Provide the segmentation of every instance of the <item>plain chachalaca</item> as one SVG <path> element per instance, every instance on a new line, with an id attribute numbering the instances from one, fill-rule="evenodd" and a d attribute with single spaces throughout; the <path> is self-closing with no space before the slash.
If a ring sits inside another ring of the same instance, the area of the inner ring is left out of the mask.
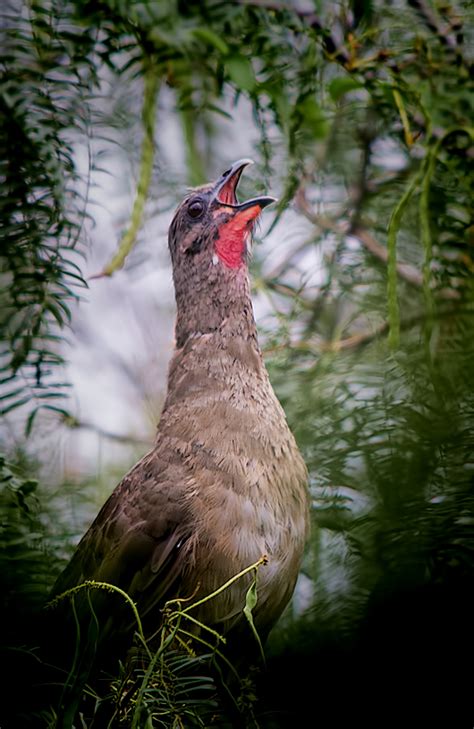
<path id="1" fill-rule="evenodd" d="M 55 587 L 56 595 L 89 579 L 117 584 L 132 597 L 151 632 L 158 630 L 165 601 L 177 597 L 198 599 L 211 593 L 244 568 L 266 555 L 269 562 L 258 573 L 258 599 L 253 615 L 257 630 L 263 639 L 279 617 L 294 590 L 308 526 L 307 472 L 283 411 L 273 391 L 261 356 L 251 302 L 247 261 L 252 229 L 263 208 L 275 200 L 270 197 L 257 197 L 239 204 L 235 191 L 243 169 L 251 161 L 243 159 L 232 165 L 216 182 L 191 191 L 178 208 L 170 225 L 169 240 L 177 305 L 176 348 L 170 365 L 167 396 L 153 449 L 138 462 L 116 488 L 81 541 L 72 560 Z M 218 596 L 202 605 L 193 616 L 223 634 L 242 626 L 251 632 L 242 611 L 252 575 L 248 574 Z M 114 617 L 110 617 L 107 632 L 114 631 Z"/>

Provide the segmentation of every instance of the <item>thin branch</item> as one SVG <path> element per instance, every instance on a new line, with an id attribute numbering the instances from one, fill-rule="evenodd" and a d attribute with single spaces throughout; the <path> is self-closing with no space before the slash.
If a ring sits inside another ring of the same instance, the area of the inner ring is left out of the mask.
<path id="1" fill-rule="evenodd" d="M 312 310 L 313 306 L 312 300 L 303 296 L 301 289 L 296 289 L 293 287 L 278 281 L 264 279 L 264 283 L 267 288 L 277 293 L 297 300 L 304 309 Z"/>
<path id="2" fill-rule="evenodd" d="M 386 334 L 389 330 L 389 325 L 386 320 L 372 330 L 368 330 L 352 335 L 340 340 L 326 341 L 322 341 L 317 344 L 311 341 L 303 340 L 288 344 L 288 342 L 278 345 L 266 348 L 263 351 L 264 356 L 269 356 L 276 352 L 289 350 L 309 353 L 316 355 L 330 352 L 335 353 L 360 349 Z M 442 319 L 465 314 L 474 315 L 472 309 L 468 308 L 461 310 L 457 307 L 454 309 L 438 310 L 434 317 L 427 316 L 423 313 L 418 313 L 400 322 L 400 329 L 405 331 L 418 324 L 425 322 L 431 318 L 438 319 Z"/>
<path id="3" fill-rule="evenodd" d="M 456 38 L 451 35 L 452 30 L 452 26 L 443 26 L 433 9 L 423 0 L 408 0 L 408 4 L 414 9 L 425 24 L 427 28 L 439 38 L 440 42 L 452 51 L 459 51 L 457 45 Z"/>
<path id="4" fill-rule="evenodd" d="M 366 345 L 387 333 L 389 329 L 389 323 L 386 320 L 373 330 L 359 333 L 338 341 L 325 342 L 317 349 L 322 352 L 337 352 L 357 349 Z M 444 310 L 438 311 L 434 317 L 430 315 L 427 316 L 423 313 L 418 313 L 400 322 L 400 330 L 407 330 L 416 325 L 434 319 L 439 319 L 448 318 L 451 316 L 458 316 L 461 312 L 456 306 L 456 309 L 449 308 Z M 473 314 L 472 309 L 467 309 L 462 313 Z"/>
<path id="5" fill-rule="evenodd" d="M 297 191 L 294 200 L 296 209 L 300 211 L 306 218 L 310 222 L 322 232 L 332 232 L 341 235 L 341 234 L 346 235 L 348 231 L 348 226 L 344 221 L 338 222 L 334 218 L 316 213 L 314 211 L 311 207 L 306 196 L 306 189 L 302 184 Z"/>
<path id="6" fill-rule="evenodd" d="M 279 264 L 272 269 L 271 269 L 269 273 L 265 275 L 265 281 L 273 281 L 278 278 L 285 273 L 295 256 L 305 250 L 308 245 L 309 241 L 305 240 L 300 244 L 291 249 L 289 252 Z"/>
<path id="7" fill-rule="evenodd" d="M 155 146 L 154 141 L 154 133 L 156 122 L 156 109 L 160 80 L 157 70 L 153 65 L 149 65 L 144 71 L 144 85 L 142 115 L 144 131 L 141 150 L 141 156 L 138 183 L 129 224 L 119 244 L 117 251 L 109 262 L 100 273 L 90 276 L 89 280 L 110 276 L 124 265 L 125 261 L 136 244 L 138 232 L 142 224 L 144 210 L 147 199 L 152 177 Z"/>
<path id="8" fill-rule="evenodd" d="M 317 14 L 311 10 L 306 10 L 293 5 L 288 5 L 284 3 L 264 0 L 237 0 L 238 4 L 250 7 L 258 7 L 275 12 L 289 12 L 294 14 L 306 23 L 311 28 L 319 34 L 324 49 L 330 57 L 345 66 L 350 66 L 351 57 L 346 47 L 338 41 L 334 34 L 325 26 Z"/>
<path id="9" fill-rule="evenodd" d="M 91 431 L 100 436 L 122 443 L 141 446 L 145 445 L 149 447 L 153 445 L 153 441 L 131 435 L 115 433 L 104 429 L 91 423 L 79 420 L 71 416 L 69 416 L 63 419 L 66 426 L 72 429 L 83 429 Z"/>
<path id="10" fill-rule="evenodd" d="M 386 265 L 388 261 L 388 249 L 378 242 L 369 231 L 359 226 L 352 231 L 348 221 L 340 221 L 324 216 L 315 213 L 308 202 L 304 188 L 300 187 L 295 197 L 296 206 L 304 216 L 320 230 L 325 232 L 330 231 L 340 235 L 350 235 L 356 238 L 373 256 Z M 417 288 L 423 288 L 423 275 L 417 268 L 408 263 L 396 262 L 397 275 L 409 284 Z M 458 300 L 461 295 L 454 289 L 442 289 L 436 293 L 441 299 Z"/>
<path id="11" fill-rule="evenodd" d="M 389 326 L 386 320 L 373 330 L 364 331 L 358 334 L 355 334 L 343 339 L 330 341 L 322 341 L 316 345 L 310 341 L 302 340 L 298 342 L 289 344 L 287 343 L 266 348 L 263 351 L 264 356 L 271 355 L 278 351 L 290 349 L 294 351 L 306 352 L 316 354 L 328 353 L 329 352 L 336 353 L 361 348 L 387 333 Z"/>
<path id="12" fill-rule="evenodd" d="M 381 244 L 365 229 L 357 228 L 351 234 L 359 240 L 362 244 L 372 255 L 385 264 L 388 262 L 388 251 L 386 247 Z M 418 288 L 423 287 L 423 277 L 421 272 L 413 266 L 409 264 L 397 262 L 396 267 L 398 276 L 410 284 Z"/>
<path id="13" fill-rule="evenodd" d="M 385 321 L 373 330 L 361 332 L 361 333 L 352 335 L 346 338 L 329 342 L 326 342 L 321 345 L 321 352 L 335 352 L 359 349 L 375 340 L 388 332 L 389 327 L 388 322 Z"/>
<path id="14" fill-rule="evenodd" d="M 349 234 L 351 234 L 359 227 L 365 203 L 369 195 L 369 169 L 372 153 L 372 146 L 376 136 L 373 110 L 369 104 L 366 112 L 364 125 L 358 129 L 358 137 L 361 148 L 361 160 L 355 185 L 353 185 L 351 197 L 352 211 L 350 218 Z"/>

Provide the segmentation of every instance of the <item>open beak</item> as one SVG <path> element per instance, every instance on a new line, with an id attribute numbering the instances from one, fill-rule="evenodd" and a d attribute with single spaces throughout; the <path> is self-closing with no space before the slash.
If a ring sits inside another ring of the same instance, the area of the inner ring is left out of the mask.
<path id="1" fill-rule="evenodd" d="M 237 161 L 227 170 L 223 174 L 216 182 L 213 193 L 213 201 L 218 213 L 224 211 L 229 213 L 233 217 L 240 217 L 240 213 L 245 214 L 243 217 L 249 222 L 257 217 L 264 207 L 276 201 L 275 197 L 267 196 L 261 196 L 239 203 L 236 194 L 236 190 L 242 173 L 245 167 L 254 163 L 251 159 L 244 158 Z"/>

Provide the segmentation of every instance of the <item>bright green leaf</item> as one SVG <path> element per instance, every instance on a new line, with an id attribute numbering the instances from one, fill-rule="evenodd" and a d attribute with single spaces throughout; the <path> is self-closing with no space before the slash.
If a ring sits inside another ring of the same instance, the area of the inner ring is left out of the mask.
<path id="1" fill-rule="evenodd" d="M 322 110 L 313 96 L 309 96 L 298 103 L 297 110 L 302 117 L 301 124 L 303 126 L 310 131 L 315 138 L 322 138 L 326 136 L 328 128 L 327 120 Z"/>
<path id="2" fill-rule="evenodd" d="M 356 89 L 363 88 L 363 84 L 351 76 L 344 76 L 333 79 L 329 84 L 328 90 L 331 97 L 336 103 L 340 98 L 347 93 Z"/>
<path id="3" fill-rule="evenodd" d="M 197 28 L 191 31 L 191 35 L 209 45 L 213 46 L 223 55 L 227 55 L 229 52 L 229 48 L 225 41 L 221 38 L 214 32 L 207 28 Z"/>
<path id="4" fill-rule="evenodd" d="M 240 55 L 236 55 L 226 59 L 225 64 L 230 78 L 235 85 L 240 89 L 251 93 L 256 87 L 256 81 L 253 69 L 250 61 L 246 58 Z"/>
<path id="5" fill-rule="evenodd" d="M 258 597 L 257 592 L 257 579 L 256 575 L 246 594 L 246 602 L 243 611 L 258 644 L 263 661 L 265 662 L 265 658 L 262 644 L 254 623 L 252 612 L 256 605 Z"/>

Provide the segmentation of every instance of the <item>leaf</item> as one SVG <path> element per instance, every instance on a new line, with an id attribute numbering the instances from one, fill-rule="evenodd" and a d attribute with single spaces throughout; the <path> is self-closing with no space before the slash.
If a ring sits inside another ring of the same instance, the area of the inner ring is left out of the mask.
<path id="1" fill-rule="evenodd" d="M 374 11 L 373 4 L 372 0 L 351 0 L 350 5 L 353 13 L 354 19 L 354 28 L 361 24 L 368 25 L 372 20 Z"/>
<path id="2" fill-rule="evenodd" d="M 315 138 L 324 138 L 326 135 L 328 130 L 328 126 L 326 118 L 322 110 L 314 97 L 315 96 L 308 96 L 300 101 L 297 106 L 297 110 L 301 117 L 301 125 L 308 129 Z"/>
<path id="3" fill-rule="evenodd" d="M 205 108 L 218 114 L 225 117 L 227 119 L 232 120 L 233 118 L 231 114 L 225 110 L 216 105 L 217 104 L 206 103 Z"/>
<path id="4" fill-rule="evenodd" d="M 26 397 L 16 401 L 8 406 L 0 410 L 0 416 L 3 416 L 7 414 L 17 408 L 20 407 L 28 402 L 30 398 Z"/>
<path id="5" fill-rule="evenodd" d="M 265 663 L 265 657 L 262 644 L 254 623 L 252 612 L 256 605 L 258 597 L 257 592 L 257 573 L 246 594 L 246 600 L 243 612 L 257 641 L 263 662 Z"/>
<path id="6" fill-rule="evenodd" d="M 64 326 L 63 314 L 61 312 L 61 308 L 65 312 L 69 322 L 71 318 L 69 310 L 63 305 L 61 305 L 61 302 L 55 302 L 50 297 L 45 303 L 45 308 L 50 311 L 57 323 L 60 327 Z"/>
<path id="7" fill-rule="evenodd" d="M 28 479 L 23 482 L 19 488 L 22 492 L 24 496 L 28 496 L 36 490 L 38 486 L 38 480 L 34 479 Z M 32 539 L 34 537 L 39 538 L 43 535 L 39 534 L 35 535 L 30 533 L 28 538 Z"/>
<path id="8" fill-rule="evenodd" d="M 5 400 L 9 400 L 7 399 L 13 398 L 20 394 L 24 391 L 24 387 L 22 385 L 21 387 L 6 393 L 2 395 L 0 395 L 0 401 Z"/>
<path id="9" fill-rule="evenodd" d="M 237 88 L 251 93 L 255 90 L 257 84 L 251 62 L 243 56 L 239 55 L 235 55 L 225 59 L 225 64 L 230 78 Z"/>
<path id="10" fill-rule="evenodd" d="M 28 438 L 32 430 L 37 414 L 41 408 L 41 406 L 36 408 L 29 414 L 25 427 L 25 434 Z"/>
<path id="11" fill-rule="evenodd" d="M 40 400 L 47 399 L 61 399 L 69 397 L 70 396 L 66 393 L 60 392 L 51 392 L 47 391 L 45 392 L 36 394 L 35 397 Z"/>
<path id="12" fill-rule="evenodd" d="M 66 410 L 63 408 L 57 407 L 53 405 L 43 405 L 42 408 L 58 414 L 61 415 L 62 419 L 65 419 L 70 417 L 70 413 Z"/>
<path id="13" fill-rule="evenodd" d="M 329 84 L 327 88 L 332 99 L 336 102 L 344 95 L 349 92 L 357 89 L 364 88 L 364 85 L 351 76 L 344 76 L 333 79 Z"/>
<path id="14" fill-rule="evenodd" d="M 215 33 L 211 30 L 207 28 L 197 28 L 191 31 L 191 35 L 204 42 L 215 47 L 222 55 L 227 55 L 229 52 L 229 48 L 225 41 L 221 38 Z"/>

